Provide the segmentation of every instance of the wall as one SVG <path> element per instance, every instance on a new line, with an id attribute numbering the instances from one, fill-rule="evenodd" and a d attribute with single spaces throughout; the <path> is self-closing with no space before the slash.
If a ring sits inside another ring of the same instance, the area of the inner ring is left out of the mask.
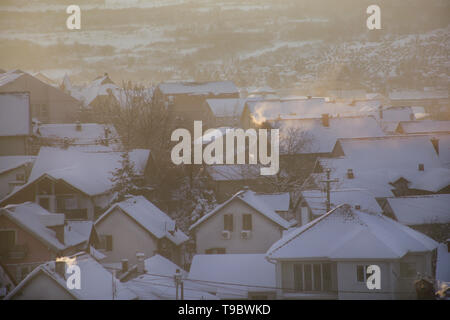
<path id="1" fill-rule="evenodd" d="M 1 136 L 0 139 L 0 156 L 8 156 L 23 155 L 27 155 L 28 153 L 27 142 L 28 137 L 26 136 Z"/>
<path id="2" fill-rule="evenodd" d="M 52 279 L 48 276 L 43 274 L 44 273 L 39 273 L 30 281 L 15 295 L 10 299 L 15 300 L 70 300 L 75 299 L 71 295 Z"/>
<path id="3" fill-rule="evenodd" d="M 131 265 L 136 264 L 136 253 L 141 252 L 145 254 L 145 258 L 153 256 L 157 250 L 157 239 L 149 234 L 149 233 L 137 224 L 127 215 L 123 213 L 120 209 L 116 208 L 109 215 L 99 222 L 96 226 L 97 231 L 100 237 L 103 235 L 113 235 L 113 251 L 100 250 L 107 256 L 102 262 L 119 262 L 123 259 L 128 259 L 130 264 Z"/>
<path id="4" fill-rule="evenodd" d="M 226 253 L 265 253 L 273 243 L 281 238 L 281 227 L 270 220 L 252 208 L 242 201 L 237 198 L 196 227 L 195 233 L 197 249 L 197 254 L 204 254 L 206 249 L 213 248 L 226 248 Z M 242 214 L 252 214 L 252 224 L 253 230 L 250 239 L 246 240 L 241 238 L 242 222 Z M 224 226 L 224 214 L 233 214 L 233 231 L 231 235 L 231 239 L 227 240 L 222 238 L 222 233 Z"/>
<path id="5" fill-rule="evenodd" d="M 58 89 L 51 86 L 27 74 L 26 74 L 13 81 L 0 87 L 0 92 L 30 92 L 30 102 L 33 117 L 38 118 L 41 122 L 49 123 L 72 122 L 76 120 L 78 115 L 80 103 L 74 98 Z M 37 113 L 36 106 L 39 105 L 47 105 L 48 109 L 48 117 L 43 117 Z"/>
<path id="6" fill-rule="evenodd" d="M 12 191 L 13 186 L 9 183 L 16 181 L 16 175 L 19 174 L 24 174 L 25 179 L 27 177 L 27 173 L 25 169 L 25 166 L 21 166 L 19 167 L 8 171 L 2 174 L 0 174 L 0 199 L 2 199 L 8 194 Z"/>

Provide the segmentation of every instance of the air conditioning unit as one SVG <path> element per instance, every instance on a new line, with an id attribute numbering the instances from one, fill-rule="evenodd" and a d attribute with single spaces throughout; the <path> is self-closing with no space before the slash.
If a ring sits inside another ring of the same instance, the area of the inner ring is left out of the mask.
<path id="1" fill-rule="evenodd" d="M 251 231 L 249 230 L 245 230 L 241 231 L 241 238 L 244 239 L 250 239 L 251 235 Z"/>
<path id="2" fill-rule="evenodd" d="M 223 230 L 222 233 L 222 238 L 226 240 L 232 239 L 231 238 L 231 232 L 227 230 Z"/>

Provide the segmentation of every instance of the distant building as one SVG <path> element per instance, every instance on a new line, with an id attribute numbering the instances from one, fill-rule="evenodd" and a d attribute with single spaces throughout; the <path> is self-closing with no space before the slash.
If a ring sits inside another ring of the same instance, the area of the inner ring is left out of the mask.
<path id="1" fill-rule="evenodd" d="M 438 133 L 450 133 L 450 121 L 428 120 L 423 120 L 419 121 L 400 121 L 395 131 L 396 133 L 401 134 L 415 134 Z"/>
<path id="2" fill-rule="evenodd" d="M 275 201 L 274 197 L 263 194 L 259 194 L 249 190 L 245 190 L 238 193 L 206 214 L 190 227 L 190 231 L 194 234 L 196 242 L 197 253 L 206 254 L 257 253 L 263 253 L 276 241 L 281 238 L 283 231 L 291 227 L 294 222 L 289 222 L 276 212 L 280 206 L 285 208 L 286 204 L 281 201 Z M 281 199 L 289 200 L 281 194 Z"/>
<path id="3" fill-rule="evenodd" d="M 164 105 L 169 111 L 174 122 L 180 126 L 192 130 L 194 121 L 202 121 L 205 125 L 214 121 L 214 115 L 209 107 L 205 103 L 207 99 L 235 99 L 239 98 L 239 93 L 238 89 L 232 81 L 219 81 L 217 82 L 190 82 L 168 83 L 162 83 L 157 86 L 154 93 L 154 100 L 158 103 Z"/>
<path id="4" fill-rule="evenodd" d="M 31 117 L 36 119 L 44 123 L 57 123 L 72 122 L 78 119 L 81 104 L 79 101 L 62 91 L 36 78 L 31 75 L 20 70 L 16 70 L 0 74 L 0 93 L 17 92 L 28 92 L 30 97 L 31 113 Z"/>
<path id="5" fill-rule="evenodd" d="M 414 283 L 419 273 L 424 276 L 433 275 L 432 262 L 432 254 L 438 243 L 424 235 L 386 217 L 381 214 L 367 213 L 344 204 L 319 217 L 308 224 L 291 231 L 269 249 L 267 253 L 267 259 L 276 265 L 276 279 L 277 297 L 281 299 L 416 299 Z M 368 289 L 367 282 L 369 276 L 367 268 L 370 264 L 378 266 L 380 273 L 380 289 Z"/>
<path id="6" fill-rule="evenodd" d="M 31 148 L 30 149 L 31 143 L 32 125 L 30 103 L 30 98 L 29 94 L 24 92 L 6 93 L 0 93 L 0 156 L 7 156 L 26 155 L 30 154 Z"/>

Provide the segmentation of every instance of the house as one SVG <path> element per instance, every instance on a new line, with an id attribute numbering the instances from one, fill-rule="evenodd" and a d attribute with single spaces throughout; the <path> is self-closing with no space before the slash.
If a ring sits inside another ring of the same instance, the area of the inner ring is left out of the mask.
<path id="1" fill-rule="evenodd" d="M 445 241 L 450 233 L 450 212 L 449 208 L 450 202 L 450 194 L 434 194 L 432 195 L 410 196 L 393 198 L 387 198 L 383 209 L 385 214 L 402 224 L 406 225 L 418 231 L 423 233 L 439 242 Z"/>
<path id="2" fill-rule="evenodd" d="M 319 157 L 330 157 L 336 142 L 339 138 L 379 137 L 385 135 L 378 123 L 373 117 L 348 117 L 330 118 L 326 113 L 319 119 L 307 119 L 285 120 L 269 121 L 274 128 L 279 128 L 280 132 L 280 167 L 287 171 L 287 175 L 291 177 L 297 177 L 300 181 L 304 181 L 312 171 L 318 158 Z"/>
<path id="3" fill-rule="evenodd" d="M 275 265 L 268 262 L 265 258 L 265 254 L 210 254 L 206 255 L 200 254 L 194 256 L 188 277 L 186 283 L 194 283 L 199 285 L 219 298 L 223 300 L 230 299 L 242 299 L 271 300 L 276 298 L 276 280 Z"/>
<path id="4" fill-rule="evenodd" d="M 120 168 L 122 152 L 83 152 L 71 149 L 67 150 L 49 147 L 42 147 L 36 160 L 27 183 L 16 189 L 1 200 L 0 205 L 15 204 L 30 201 L 37 203 L 51 212 L 64 213 L 69 220 L 95 220 L 108 207 L 115 196 L 113 192 L 112 172 Z M 149 150 L 141 149 L 136 149 L 129 152 L 129 157 L 134 166 L 136 184 L 141 185 L 149 178 L 149 173 L 152 169 Z"/>
<path id="5" fill-rule="evenodd" d="M 230 98 L 228 99 L 207 99 L 205 102 L 207 106 L 211 111 L 214 117 L 213 121 L 209 124 L 211 128 L 212 127 L 219 127 L 228 126 L 232 127 L 237 126 L 244 126 L 241 122 L 243 118 L 243 113 L 246 102 L 246 99 L 234 98 Z"/>
<path id="6" fill-rule="evenodd" d="M 362 189 L 341 189 L 337 190 L 330 190 L 330 209 L 333 209 L 342 204 L 346 203 L 358 208 L 361 210 L 376 213 L 380 213 L 383 211 L 373 195 L 369 191 Z M 304 225 L 322 215 L 326 214 L 330 210 L 327 210 L 327 196 L 325 190 L 302 190 L 297 204 L 300 208 L 297 218 L 295 219 L 301 223 L 300 225 Z"/>
<path id="7" fill-rule="evenodd" d="M 225 202 L 221 204 L 198 220 L 189 229 L 195 236 L 197 253 L 213 254 L 215 253 L 226 254 L 239 253 L 263 253 L 276 241 L 281 238 L 283 231 L 288 229 L 292 224 L 275 212 L 274 207 L 275 203 L 270 203 L 271 199 L 250 190 L 244 190 L 237 193 Z"/>
<path id="8" fill-rule="evenodd" d="M 421 106 L 425 107 L 426 111 L 435 115 L 439 115 L 442 110 L 449 104 L 449 99 L 448 90 L 440 90 L 436 89 L 426 88 L 426 90 L 401 90 L 393 91 L 389 93 L 389 97 L 390 103 L 394 106 Z"/>
<path id="9" fill-rule="evenodd" d="M 92 109 L 97 106 L 100 106 L 105 103 L 109 103 L 118 102 L 119 91 L 120 91 L 119 87 L 112 81 L 106 72 L 103 76 L 99 76 L 86 86 L 79 86 L 81 87 L 73 86 L 70 82 L 70 80 L 67 75 L 64 78 L 62 83 L 60 87 L 63 91 L 69 94 L 78 100 L 82 102 L 84 108 Z"/>
<path id="10" fill-rule="evenodd" d="M 69 124 L 68 123 L 48 124 L 38 124 L 34 129 L 34 135 L 38 139 L 37 144 L 40 146 L 51 146 L 64 148 L 73 147 L 77 147 L 78 150 L 83 150 L 87 151 L 91 150 L 112 151 L 117 151 L 121 149 L 120 139 L 113 125 L 100 124 L 96 123 L 83 123 L 77 122 Z"/>
<path id="11" fill-rule="evenodd" d="M 8 194 L 14 190 L 15 188 L 25 184 L 31 172 L 31 168 L 34 164 L 35 158 L 34 156 L 0 156 L 0 200 L 4 198 Z"/>
<path id="12" fill-rule="evenodd" d="M 378 107 L 367 105 L 353 106 L 348 103 L 334 101 L 327 98 L 317 97 L 308 97 L 305 99 L 292 99 L 270 100 L 258 100 L 254 102 L 248 102 L 247 105 L 249 109 L 251 118 L 255 123 L 259 124 L 265 121 L 289 120 L 300 119 L 314 119 L 321 118 L 325 113 L 329 118 L 348 117 L 375 116 L 378 111 Z"/>
<path id="13" fill-rule="evenodd" d="M 11 292 L 7 295 L 6 300 L 136 300 L 137 296 L 118 280 L 95 259 L 91 255 L 81 252 L 67 258 L 74 259 L 73 263 L 79 267 L 80 271 L 80 288 L 69 289 L 67 285 L 68 275 L 66 272 L 66 262 L 52 261 L 42 264 L 36 268 Z"/>
<path id="14" fill-rule="evenodd" d="M 139 300 L 175 300 L 177 297 L 177 289 L 173 279 L 178 270 L 178 272 L 183 283 L 183 300 L 218 300 L 216 296 L 203 290 L 203 286 L 187 279 L 187 272 L 171 261 L 160 255 L 157 254 L 144 260 L 144 272 L 136 277 L 125 282 L 124 285 L 133 292 L 138 295 Z M 181 286 L 178 289 L 178 299 L 181 299 Z"/>
<path id="15" fill-rule="evenodd" d="M 355 209 L 349 205 L 343 204 L 309 223 L 288 233 L 268 250 L 267 259 L 276 265 L 276 281 L 277 297 L 283 299 L 414 299 L 416 295 L 414 284 L 418 274 L 432 276 L 432 254 L 438 243 L 424 235 L 378 213 L 370 213 Z M 380 289 L 367 289 L 368 265 L 377 265 L 380 271 Z"/>
<path id="16" fill-rule="evenodd" d="M 80 102 L 68 94 L 36 78 L 29 74 L 19 70 L 15 70 L 0 74 L 0 93 L 17 92 L 28 92 L 30 97 L 31 113 L 31 117 L 45 123 L 57 123 L 72 122 L 77 120 L 80 105 Z"/>
<path id="17" fill-rule="evenodd" d="M 28 93 L 23 92 L 9 93 L 0 93 L 0 156 L 22 155 L 26 155 L 30 154 L 30 137 L 32 133 L 30 101 L 30 97 Z"/>
<path id="18" fill-rule="evenodd" d="M 440 151 L 441 139 L 435 140 L 433 136 L 427 135 L 410 135 L 406 136 L 392 136 L 368 138 L 338 139 L 332 154 L 333 158 L 319 158 L 314 172 L 321 173 L 310 177 L 318 183 L 325 178 L 325 169 L 330 169 L 330 178 L 340 180 L 330 186 L 335 189 L 356 188 L 368 189 L 377 198 L 411 195 L 439 193 L 448 193 L 450 182 L 450 173 L 446 164 L 449 160 L 445 158 L 449 154 Z M 437 152 L 439 148 L 439 156 Z"/>
<path id="19" fill-rule="evenodd" d="M 136 263 L 136 253 L 142 253 L 148 257 L 159 254 L 173 261 L 178 264 L 184 263 L 181 259 L 181 255 L 182 245 L 189 239 L 182 231 L 177 228 L 175 221 L 149 201 L 142 196 L 136 196 L 115 204 L 96 220 L 95 225 L 102 240 L 103 244 L 101 252 L 106 256 L 103 262 L 119 262 L 123 259 L 127 259 L 132 264 Z"/>
<path id="20" fill-rule="evenodd" d="M 57 214 L 49 212 L 35 203 L 30 202 L 26 202 L 18 205 L 10 205 L 0 209 L 0 250 L 1 262 L 17 283 L 21 281 L 33 268 L 45 261 L 51 260 L 59 256 L 72 254 L 79 251 L 88 249 L 91 245 L 96 246 L 98 239 L 92 222 L 77 222 L 65 221 L 64 214 Z"/>
<path id="21" fill-rule="evenodd" d="M 419 121 L 403 121 L 399 122 L 397 127 L 395 131 L 399 134 L 415 134 L 438 133 L 450 133 L 450 121 L 428 120 L 421 120 Z"/>
<path id="22" fill-rule="evenodd" d="M 250 189 L 261 192 L 269 192 L 273 191 L 271 185 L 267 183 L 269 178 L 270 177 L 260 175 L 260 165 L 249 165 L 245 164 L 243 165 L 208 165 L 203 168 L 200 173 L 200 178 L 205 179 L 209 187 L 213 190 L 217 200 L 220 202 L 227 200 L 237 192 L 242 189 L 243 186 L 248 186 Z"/>
<path id="23" fill-rule="evenodd" d="M 166 107 L 171 114 L 172 119 L 176 119 L 178 127 L 183 127 L 192 130 L 194 121 L 203 121 L 204 125 L 214 122 L 214 116 L 210 108 L 205 103 L 207 99 L 235 99 L 239 98 L 239 91 L 233 82 L 229 81 L 218 81 L 216 82 L 188 82 L 162 83 L 157 86 L 154 92 L 154 101 Z"/>

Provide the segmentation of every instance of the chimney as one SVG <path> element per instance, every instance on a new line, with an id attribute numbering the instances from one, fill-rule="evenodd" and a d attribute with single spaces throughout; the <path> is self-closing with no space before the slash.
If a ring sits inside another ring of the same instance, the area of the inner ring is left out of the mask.
<path id="1" fill-rule="evenodd" d="M 312 96 L 309 95 L 308 94 L 307 99 L 312 99 Z"/>
<path id="2" fill-rule="evenodd" d="M 352 179 L 354 178 L 354 174 L 352 169 L 348 169 L 347 172 L 347 177 L 348 179 Z"/>
<path id="3" fill-rule="evenodd" d="M 329 114 L 322 114 L 322 123 L 324 127 L 329 127 Z"/>
<path id="4" fill-rule="evenodd" d="M 358 204 L 356 204 L 355 207 L 356 210 L 360 210 L 361 208 L 362 207 Z"/>
<path id="5" fill-rule="evenodd" d="M 79 120 L 78 122 L 77 120 L 76 125 L 76 131 L 82 131 L 82 126 Z"/>
<path id="6" fill-rule="evenodd" d="M 380 105 L 378 109 L 379 111 L 379 118 L 380 120 L 383 119 L 383 106 Z"/>
<path id="7" fill-rule="evenodd" d="M 432 143 L 435 150 L 438 156 L 439 154 L 439 139 L 435 137 L 431 138 L 431 143 Z"/>
<path id="8" fill-rule="evenodd" d="M 57 261 L 59 260 L 55 261 L 55 272 L 65 279 L 65 275 L 66 269 L 65 271 L 66 263 L 67 262 L 60 260 L 62 261 Z"/>
<path id="9" fill-rule="evenodd" d="M 423 163 L 419 163 L 418 166 L 418 170 L 420 171 L 424 171 L 424 164 Z"/>
<path id="10" fill-rule="evenodd" d="M 122 271 L 121 269 L 122 273 L 124 273 L 128 271 L 128 259 L 122 259 L 121 261 Z"/>
<path id="11" fill-rule="evenodd" d="M 144 253 L 136 253 L 137 263 L 137 270 L 138 274 L 142 274 L 145 273 L 145 257 Z"/>

